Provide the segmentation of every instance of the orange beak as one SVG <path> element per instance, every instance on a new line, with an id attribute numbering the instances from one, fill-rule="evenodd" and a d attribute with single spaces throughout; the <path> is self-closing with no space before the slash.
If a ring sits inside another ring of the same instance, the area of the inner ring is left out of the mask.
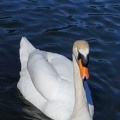
<path id="1" fill-rule="evenodd" d="M 78 64 L 80 71 L 80 75 L 82 79 L 86 79 L 84 78 L 88 79 L 89 77 L 89 75 L 88 68 L 83 66 L 82 63 L 81 58 L 79 61 L 78 59 Z"/>

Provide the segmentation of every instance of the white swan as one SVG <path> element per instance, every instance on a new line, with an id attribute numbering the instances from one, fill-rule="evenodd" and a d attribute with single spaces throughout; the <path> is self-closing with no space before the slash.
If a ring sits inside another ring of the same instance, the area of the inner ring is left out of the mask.
<path id="1" fill-rule="evenodd" d="M 84 80 L 84 79 L 89 77 L 88 71 L 86 65 L 87 67 L 88 62 L 89 46 L 87 42 L 85 41 L 76 41 L 73 46 L 73 62 L 70 61 L 70 60 L 63 56 L 58 54 L 49 52 L 41 51 L 33 47 L 29 41 L 24 37 L 22 37 L 20 45 L 20 56 L 21 66 L 20 79 L 17 85 L 18 88 L 22 94 L 25 98 L 39 109 L 46 115 L 51 118 L 55 120 L 91 120 L 93 119 L 94 107 L 92 104 L 91 96 L 90 93 L 89 88 L 87 84 Z M 86 98 L 87 95 L 87 100 Z"/>

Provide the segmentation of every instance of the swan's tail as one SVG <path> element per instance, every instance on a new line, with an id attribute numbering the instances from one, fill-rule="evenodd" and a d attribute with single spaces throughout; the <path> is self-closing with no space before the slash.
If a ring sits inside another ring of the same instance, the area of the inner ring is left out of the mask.
<path id="1" fill-rule="evenodd" d="M 20 76 L 19 83 L 18 81 L 17 87 L 25 98 L 28 99 L 29 99 L 29 91 L 32 89 L 30 89 L 32 85 L 31 84 L 33 83 L 31 83 L 29 74 L 27 68 L 27 64 L 29 56 L 35 49 L 31 43 L 24 37 L 22 37 L 20 44 L 20 48 L 19 52 L 20 56 L 21 67 Z"/>
<path id="2" fill-rule="evenodd" d="M 26 37 L 22 37 L 20 44 L 20 52 L 19 50 L 20 54 L 21 68 L 22 70 L 25 66 L 26 67 L 29 55 L 31 55 L 29 54 L 35 50 L 35 47 L 28 41 Z"/>

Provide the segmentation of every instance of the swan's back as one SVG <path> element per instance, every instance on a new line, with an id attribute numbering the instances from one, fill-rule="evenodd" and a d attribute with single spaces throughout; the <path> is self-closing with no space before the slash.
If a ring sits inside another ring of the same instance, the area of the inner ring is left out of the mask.
<path id="1" fill-rule="evenodd" d="M 38 50 L 33 47 L 31 43 L 25 38 L 23 37 L 20 44 L 20 56 L 21 66 L 20 79 L 17 85 L 18 88 L 22 94 L 25 98 L 39 109 L 48 116 L 56 120 L 64 120 L 69 118 L 72 113 L 74 106 L 74 88 L 73 73 L 72 62 L 65 57 L 61 55 L 54 53 L 47 52 Z"/>

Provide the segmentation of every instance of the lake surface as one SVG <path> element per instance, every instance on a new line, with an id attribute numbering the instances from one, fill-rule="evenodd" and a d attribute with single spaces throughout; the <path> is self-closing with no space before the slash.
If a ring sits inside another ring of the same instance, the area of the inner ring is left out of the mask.
<path id="1" fill-rule="evenodd" d="M 37 48 L 43 50 L 54 52 L 61 54 L 71 59 L 72 49 L 72 45 L 74 41 L 80 39 L 84 39 L 88 41 L 90 45 L 90 62 L 89 66 L 90 76 L 89 84 L 92 94 L 94 104 L 95 108 L 94 120 L 120 120 L 120 1 L 118 0 L 66 0 L 5 0 L 1 0 L 0 3 L 0 120 L 51 120 L 46 117 L 36 108 L 23 98 L 16 86 L 19 79 L 20 64 L 19 57 L 19 45 L 21 37 L 23 36 L 27 37 L 32 44 Z"/>

